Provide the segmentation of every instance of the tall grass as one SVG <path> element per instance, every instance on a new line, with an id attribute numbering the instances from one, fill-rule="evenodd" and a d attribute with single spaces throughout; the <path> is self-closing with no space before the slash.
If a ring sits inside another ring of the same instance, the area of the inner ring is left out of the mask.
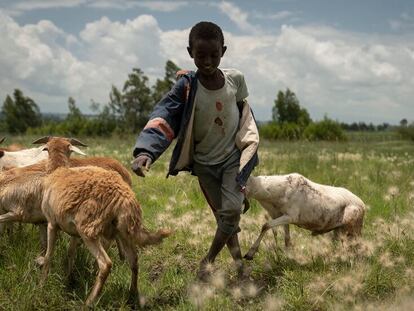
<path id="1" fill-rule="evenodd" d="M 161 245 L 139 250 L 139 284 L 142 308 L 149 310 L 382 310 L 409 309 L 413 302 L 414 277 L 414 144 L 405 141 L 387 140 L 350 140 L 344 143 L 308 142 L 262 142 L 260 149 L 260 164 L 253 174 L 281 174 L 297 172 L 319 183 L 346 187 L 362 198 L 368 206 L 362 239 L 355 245 L 344 245 L 332 242 L 329 234 L 317 237 L 310 236 L 309 232 L 292 226 L 293 248 L 286 250 L 280 237 L 277 245 L 271 233 L 267 234 L 254 261 L 247 263 L 252 269 L 251 282 L 240 283 L 227 250 L 222 252 L 214 266 L 214 276 L 208 284 L 197 283 L 195 276 L 199 261 L 207 251 L 215 228 L 213 217 L 200 191 L 196 178 L 186 173 L 165 179 L 170 151 L 163 155 L 152 167 L 146 178 L 133 177 L 133 188 L 142 206 L 145 224 L 150 228 L 170 227 L 175 233 Z M 11 234 L 0 237 L 0 310 L 79 310 L 93 283 L 96 269 L 92 258 L 82 246 L 76 258 L 76 267 L 72 280 L 67 280 L 64 269 L 68 237 L 62 233 L 53 260 L 50 277 L 43 287 L 39 286 L 40 272 L 34 261 L 40 250 L 37 229 L 31 225 L 23 225 Z M 128 310 L 127 295 L 130 274 L 127 265 L 119 260 L 116 249 L 109 249 L 114 265 L 96 309 L 101 310 Z M 90 146 L 85 151 L 90 155 L 113 156 L 129 166 L 134 137 L 108 139 L 82 139 Z M 247 250 L 258 234 L 265 217 L 264 210 L 255 202 L 251 202 L 252 208 L 242 216 L 240 237 L 243 251 Z M 33 137 L 16 137 L 8 141 L 29 144 Z"/>

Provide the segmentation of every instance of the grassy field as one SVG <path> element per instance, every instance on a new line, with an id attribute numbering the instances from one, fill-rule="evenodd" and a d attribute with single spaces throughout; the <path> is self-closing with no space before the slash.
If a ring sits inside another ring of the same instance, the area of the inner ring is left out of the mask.
<path id="1" fill-rule="evenodd" d="M 209 284 L 198 284 L 195 279 L 199 260 L 207 251 L 215 226 L 212 215 L 199 189 L 196 178 L 186 173 L 165 179 L 171 150 L 162 156 L 144 179 L 134 176 L 133 187 L 143 210 L 145 224 L 152 229 L 166 227 L 174 230 L 174 234 L 161 245 L 140 250 L 139 284 L 142 309 L 154 310 L 410 310 L 414 303 L 414 143 L 388 139 L 360 138 L 345 143 L 263 142 L 260 148 L 260 165 L 255 169 L 254 175 L 283 174 L 297 172 L 319 183 L 346 187 L 362 198 L 368 207 L 364 225 L 363 236 L 356 246 L 346 247 L 340 243 L 333 243 L 329 234 L 312 238 L 309 232 L 295 227 L 291 228 L 293 248 L 286 250 L 283 246 L 281 233 L 277 245 L 271 231 L 267 234 L 255 259 L 247 264 L 252 267 L 252 282 L 238 283 L 229 253 L 224 250 L 213 267 L 215 272 Z M 78 251 L 73 281 L 69 285 L 64 274 L 65 255 L 68 239 L 62 232 L 53 260 L 50 277 L 43 287 L 39 286 L 40 272 L 34 261 L 39 251 L 38 232 L 32 225 L 23 225 L 10 236 L 0 236 L 0 310 L 75 310 L 80 308 L 94 280 L 95 267 L 92 258 L 83 247 Z M 127 265 L 119 261 L 116 249 L 112 248 L 109 253 L 115 264 L 97 306 L 96 310 L 129 310 L 126 301 L 130 274 Z M 128 166 L 134 137 L 106 139 L 83 139 L 90 147 L 85 150 L 90 155 L 102 155 L 116 158 Z M 244 253 L 257 236 L 266 214 L 255 202 L 251 202 L 252 208 L 242 216 L 240 237 Z M 29 143 L 33 137 L 16 137 L 8 142 Z"/>

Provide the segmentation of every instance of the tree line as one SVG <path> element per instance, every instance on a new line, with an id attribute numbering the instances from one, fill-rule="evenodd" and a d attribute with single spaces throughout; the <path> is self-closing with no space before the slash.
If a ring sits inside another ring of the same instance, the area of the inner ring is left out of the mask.
<path id="1" fill-rule="evenodd" d="M 24 95 L 22 91 L 18 89 L 14 90 L 13 96 L 7 95 L 2 107 L 0 117 L 0 131 L 15 134 L 29 133 L 34 134 L 77 136 L 107 136 L 115 133 L 119 134 L 136 133 L 145 125 L 154 106 L 171 88 L 174 84 L 176 79 L 176 72 L 181 69 L 171 61 L 167 61 L 165 67 L 165 76 L 161 79 L 157 79 L 153 86 L 149 86 L 149 79 L 140 68 L 134 68 L 120 90 L 113 85 L 109 94 L 109 100 L 107 104 L 102 105 L 92 100 L 91 109 L 94 113 L 90 115 L 83 114 L 72 97 L 68 97 L 68 113 L 63 120 L 54 115 L 42 114 L 34 100 Z"/>
<path id="2" fill-rule="evenodd" d="M 27 133 L 31 134 L 73 136 L 108 136 L 114 134 L 120 134 L 137 133 L 144 127 L 155 104 L 169 91 L 176 81 L 176 72 L 181 69 L 169 59 L 165 65 L 165 76 L 161 79 L 157 79 L 154 85 L 149 86 L 149 80 L 142 70 L 134 67 L 120 90 L 112 85 L 107 104 L 102 105 L 92 100 L 91 105 L 92 115 L 84 115 L 81 111 L 72 97 L 68 97 L 68 114 L 62 119 L 52 115 L 42 114 L 34 100 L 24 95 L 22 91 L 18 89 L 14 90 L 13 95 L 7 95 L 0 112 L 0 131 L 15 134 Z M 296 140 L 300 139 L 315 140 L 342 140 L 346 139 L 344 131 L 382 131 L 392 128 L 386 123 L 379 125 L 367 124 L 363 122 L 349 124 L 337 122 L 325 116 L 323 120 L 315 122 L 311 118 L 307 110 L 301 106 L 294 92 L 289 89 L 278 92 L 272 108 L 272 121 L 259 124 L 259 130 L 262 137 L 268 139 Z M 411 138 L 410 133 L 414 133 L 414 124 L 409 125 L 407 120 L 402 119 L 399 129 L 401 134 Z"/>

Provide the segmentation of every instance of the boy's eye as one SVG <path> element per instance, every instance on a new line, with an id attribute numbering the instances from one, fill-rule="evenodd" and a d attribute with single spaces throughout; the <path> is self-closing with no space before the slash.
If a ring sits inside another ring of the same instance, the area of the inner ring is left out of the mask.
<path id="1" fill-rule="evenodd" d="M 197 58 L 201 59 L 204 58 L 208 57 L 208 55 L 204 54 L 196 54 Z M 211 58 L 217 58 L 219 57 L 219 53 L 216 53 L 209 55 Z"/>

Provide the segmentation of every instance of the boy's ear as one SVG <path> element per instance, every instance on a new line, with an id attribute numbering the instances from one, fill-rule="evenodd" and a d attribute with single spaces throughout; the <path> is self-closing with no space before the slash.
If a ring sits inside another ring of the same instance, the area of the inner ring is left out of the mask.
<path id="1" fill-rule="evenodd" d="M 192 51 L 190 47 L 187 47 L 187 50 L 191 58 L 193 58 Z"/>
<path id="2" fill-rule="evenodd" d="M 222 49 L 222 55 L 223 57 L 227 49 L 227 46 L 223 46 Z"/>

